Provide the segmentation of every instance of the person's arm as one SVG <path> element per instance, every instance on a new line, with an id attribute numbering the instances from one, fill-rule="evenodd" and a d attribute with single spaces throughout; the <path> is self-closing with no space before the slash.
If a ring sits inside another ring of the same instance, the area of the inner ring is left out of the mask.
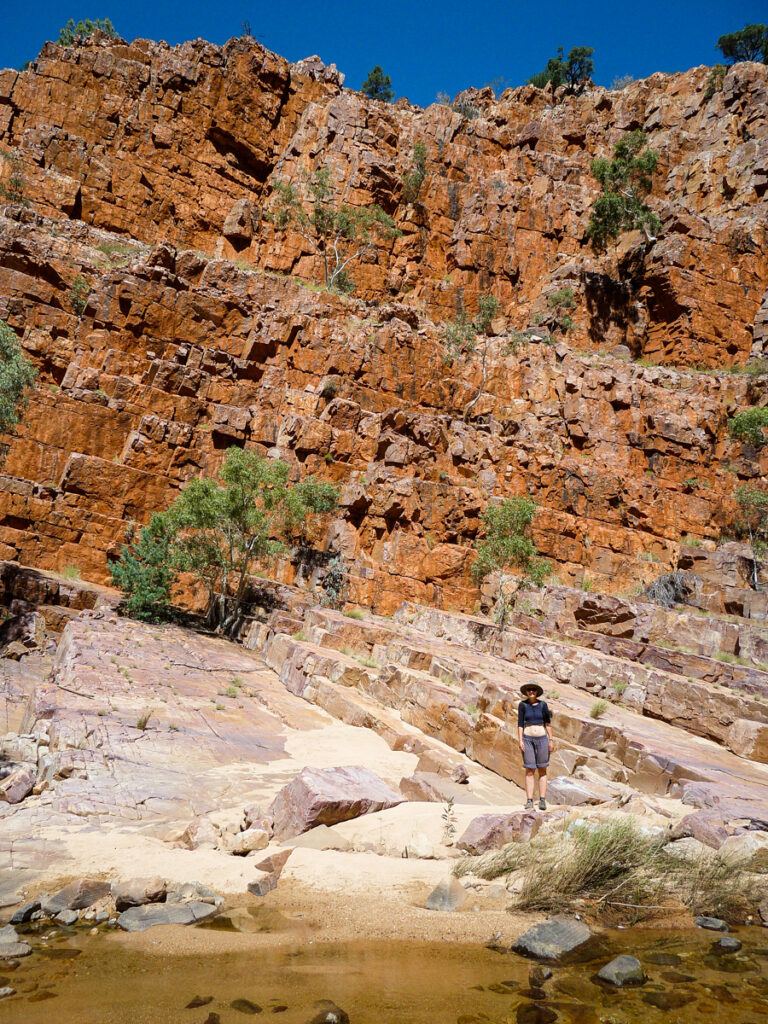
<path id="1" fill-rule="evenodd" d="M 545 727 L 549 742 L 550 751 L 555 750 L 555 742 L 553 736 L 551 721 L 551 713 L 545 702 L 544 715 Z"/>
<path id="2" fill-rule="evenodd" d="M 524 742 L 523 738 L 524 734 L 525 716 L 524 702 L 520 702 L 518 709 L 518 741 L 520 750 L 524 753 Z"/>

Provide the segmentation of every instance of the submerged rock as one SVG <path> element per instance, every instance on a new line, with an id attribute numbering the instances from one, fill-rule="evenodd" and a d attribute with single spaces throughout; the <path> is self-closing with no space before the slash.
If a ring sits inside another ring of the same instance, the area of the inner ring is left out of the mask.
<path id="1" fill-rule="evenodd" d="M 347 1013 L 333 1002 L 329 1000 L 321 1000 L 315 1003 L 318 1012 L 307 1021 L 307 1024 L 349 1024 L 350 1019 Z"/>
<path id="2" fill-rule="evenodd" d="M 190 925 L 202 920 L 217 912 L 217 908 L 210 904 L 196 901 L 185 903 L 175 903 L 153 904 L 132 907 L 119 915 L 117 922 L 121 929 L 131 932 L 142 931 L 152 927 L 170 924 Z"/>
<path id="3" fill-rule="evenodd" d="M 642 984 L 646 979 L 641 963 L 633 956 L 624 954 L 616 957 L 602 968 L 598 973 L 598 978 L 617 987 Z"/>
<path id="4" fill-rule="evenodd" d="M 262 1012 L 262 1007 L 256 1003 L 244 998 L 240 998 L 233 1000 L 230 1004 L 231 1008 L 241 1013 L 248 1015 L 255 1015 Z"/>
<path id="5" fill-rule="evenodd" d="M 512 950 L 520 955 L 547 960 L 557 960 L 569 954 L 587 942 L 592 936 L 589 927 L 582 922 L 565 915 L 558 915 L 548 920 L 535 925 L 518 938 L 512 946 Z"/>
<path id="6" fill-rule="evenodd" d="M 729 931 L 729 925 L 724 921 L 717 918 L 705 916 L 700 916 L 695 918 L 695 924 L 700 928 L 709 930 L 726 932 Z"/>
<path id="7" fill-rule="evenodd" d="M 742 944 L 740 940 L 734 936 L 728 935 L 724 935 L 714 944 L 713 948 L 715 952 L 731 953 L 740 951 L 742 948 Z"/>

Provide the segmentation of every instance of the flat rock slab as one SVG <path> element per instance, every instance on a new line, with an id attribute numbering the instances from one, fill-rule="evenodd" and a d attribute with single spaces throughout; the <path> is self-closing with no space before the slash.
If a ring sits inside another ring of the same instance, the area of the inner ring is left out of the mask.
<path id="1" fill-rule="evenodd" d="M 274 837 L 279 840 L 298 835 L 319 824 L 331 825 L 377 811 L 396 806 L 404 802 L 404 797 L 392 789 L 374 773 L 360 766 L 350 766 L 321 769 L 306 767 L 278 793 L 270 808 L 270 813 L 274 823 Z"/>
<path id="2" fill-rule="evenodd" d="M 217 912 L 217 908 L 211 904 L 199 902 L 191 902 L 180 904 L 171 903 L 159 904 L 151 904 L 132 907 L 119 915 L 117 919 L 118 925 L 124 930 L 130 932 L 142 931 L 152 927 L 171 924 L 190 925 L 206 918 Z"/>
<path id="3" fill-rule="evenodd" d="M 512 946 L 512 951 L 524 956 L 547 960 L 557 960 L 568 955 L 584 944 L 593 936 L 586 924 L 573 918 L 562 915 L 558 915 L 531 928 L 518 938 Z"/>
<path id="4" fill-rule="evenodd" d="M 646 979 L 640 961 L 630 955 L 620 955 L 612 960 L 601 969 L 597 975 L 601 980 L 617 987 L 642 984 Z"/>

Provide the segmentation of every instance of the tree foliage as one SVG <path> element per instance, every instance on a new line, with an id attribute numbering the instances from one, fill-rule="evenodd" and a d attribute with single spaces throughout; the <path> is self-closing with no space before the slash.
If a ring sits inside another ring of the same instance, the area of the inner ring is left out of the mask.
<path id="1" fill-rule="evenodd" d="M 751 24 L 736 32 L 723 35 L 718 39 L 716 46 L 721 52 L 724 58 L 731 63 L 735 63 L 743 61 L 762 61 L 768 64 L 768 27 L 764 24 Z"/>
<path id="2" fill-rule="evenodd" d="M 171 547 L 175 534 L 175 527 L 171 517 L 166 512 L 153 515 L 148 525 L 139 529 L 133 523 L 129 527 L 125 543 L 118 560 L 110 564 L 112 583 L 124 593 L 126 611 L 132 617 L 146 621 L 161 621 L 169 616 L 171 608 L 171 589 L 175 576 Z"/>
<path id="3" fill-rule="evenodd" d="M 414 203 L 418 198 L 427 173 L 426 159 L 427 153 L 425 144 L 418 140 L 414 146 L 410 169 L 403 181 L 403 198 L 406 203 Z"/>
<path id="4" fill-rule="evenodd" d="M 660 231 L 661 225 L 658 217 L 643 201 L 652 189 L 652 178 L 658 164 L 658 153 L 646 147 L 646 135 L 638 128 L 614 145 L 613 159 L 600 158 L 593 161 L 591 167 L 592 173 L 601 185 L 602 193 L 594 203 L 587 230 L 587 235 L 595 250 L 599 251 L 605 248 L 609 240 L 615 240 L 624 231 L 641 228 L 649 239 Z"/>
<path id="5" fill-rule="evenodd" d="M 740 509 L 740 517 L 735 524 L 737 532 L 742 535 L 747 535 L 752 545 L 760 554 L 764 553 L 768 544 L 768 489 L 746 485 L 740 485 L 735 492 L 735 497 Z"/>
<path id="6" fill-rule="evenodd" d="M 594 70 L 594 63 L 592 59 L 594 48 L 590 47 L 573 47 L 566 58 L 562 47 L 559 47 L 556 56 L 549 59 L 544 69 L 528 79 L 528 84 L 532 84 L 538 88 L 543 88 L 550 83 L 556 88 L 563 85 L 567 85 L 569 93 L 576 94 L 581 93 L 590 80 Z"/>
<path id="7" fill-rule="evenodd" d="M 33 383 L 36 377 L 36 371 L 23 352 L 16 335 L 6 322 L 0 321 L 0 432 L 9 434 L 18 423 L 27 403 L 27 390 Z"/>
<path id="8" fill-rule="evenodd" d="M 550 563 L 538 556 L 536 548 L 530 536 L 530 529 L 538 507 L 531 498 L 515 497 L 487 506 L 481 517 L 485 534 L 484 539 L 477 544 L 477 559 L 472 568 L 473 577 L 479 582 L 492 574 L 496 575 L 497 586 L 496 617 L 503 629 L 509 610 L 509 603 L 504 594 L 505 574 L 510 571 L 516 571 L 524 576 L 527 582 L 540 586 L 551 571 Z"/>
<path id="9" fill-rule="evenodd" d="M 249 577 L 256 567 L 281 552 L 288 541 L 305 539 L 310 520 L 335 510 L 339 497 L 337 487 L 310 477 L 294 485 L 289 482 L 290 466 L 282 460 L 267 460 L 254 451 L 230 447 L 218 478 L 201 478 L 190 481 L 167 511 L 155 515 L 133 546 L 124 548 L 119 560 L 112 568 L 113 581 L 126 594 L 128 609 L 154 615 L 168 605 L 171 584 L 180 572 L 192 573 L 207 590 L 209 624 L 230 635 L 238 630 Z"/>
<path id="10" fill-rule="evenodd" d="M 352 263 L 374 250 L 378 241 L 393 239 L 401 234 L 391 217 L 377 204 L 366 207 L 352 207 L 344 202 L 340 191 L 333 181 L 329 168 L 320 168 L 307 178 L 300 179 L 298 183 L 278 181 L 274 188 L 266 216 L 278 230 L 293 229 L 302 236 L 323 264 L 325 286 L 341 292 L 354 291 L 354 282 L 349 278 L 348 269 Z"/>
<path id="11" fill-rule="evenodd" d="M 768 426 L 768 407 L 752 407 L 728 419 L 728 431 L 731 436 L 749 444 L 756 448 L 761 449 L 768 444 L 768 435 L 765 430 Z"/>
<path id="12" fill-rule="evenodd" d="M 109 18 L 93 20 L 89 19 L 74 21 L 74 19 L 69 19 L 65 26 L 60 29 L 57 44 L 64 46 L 71 46 L 79 39 L 88 37 L 98 31 L 106 34 L 111 38 L 116 38 L 117 32 Z"/>
<path id="13" fill-rule="evenodd" d="M 377 64 L 368 74 L 361 87 L 361 91 L 371 99 L 389 103 L 394 99 L 394 92 L 391 87 L 392 85 L 390 76 L 384 74 L 383 69 Z"/>

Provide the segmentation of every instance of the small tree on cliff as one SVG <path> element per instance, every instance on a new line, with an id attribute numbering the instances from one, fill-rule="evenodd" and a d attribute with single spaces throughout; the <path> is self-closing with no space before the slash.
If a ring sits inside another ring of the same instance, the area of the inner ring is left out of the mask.
<path id="1" fill-rule="evenodd" d="M 575 94 L 581 93 L 590 80 L 594 70 L 594 63 L 591 59 L 595 49 L 588 47 L 573 47 L 565 59 L 563 48 L 559 46 L 557 56 L 550 58 L 544 70 L 530 77 L 527 84 L 531 84 L 539 88 L 543 88 L 550 83 L 556 88 L 564 84 L 568 84 L 568 92 Z"/>
<path id="2" fill-rule="evenodd" d="M 175 576 L 171 547 L 175 536 L 175 524 L 166 512 L 153 515 L 148 525 L 139 529 L 135 524 L 130 524 L 120 558 L 110 565 L 112 583 L 124 593 L 126 611 L 132 617 L 146 621 L 161 621 L 169 616 L 171 608 L 171 589 Z"/>
<path id="3" fill-rule="evenodd" d="M 496 601 L 494 613 L 501 630 L 505 627 L 511 604 L 504 591 L 508 572 L 517 570 L 529 584 L 540 586 L 551 571 L 550 563 L 538 556 L 536 547 L 530 537 L 530 529 L 536 513 L 536 503 L 529 498 L 515 497 L 487 506 L 482 515 L 485 537 L 477 545 L 477 559 L 472 568 L 472 576 L 479 582 L 490 576 L 494 576 L 496 583 Z"/>
<path id="4" fill-rule="evenodd" d="M 307 179 L 303 177 L 298 184 L 282 181 L 276 183 L 266 216 L 278 230 L 292 229 L 302 236 L 323 263 L 325 286 L 341 292 L 351 292 L 355 286 L 348 274 L 348 269 L 352 263 L 374 250 L 378 241 L 392 239 L 402 234 L 395 226 L 393 219 L 376 204 L 366 207 L 352 207 L 343 202 L 340 192 L 333 182 L 329 168 L 320 168 Z"/>
<path id="5" fill-rule="evenodd" d="M 124 550 L 118 563 L 112 569 L 113 579 L 126 595 L 129 608 L 132 600 L 143 608 L 150 604 L 153 609 L 167 605 L 170 584 L 181 571 L 195 575 L 207 589 L 209 625 L 228 635 L 235 635 L 240 625 L 242 604 L 250 576 L 256 566 L 277 555 L 293 537 L 304 537 L 308 519 L 334 511 L 339 497 L 336 487 L 311 477 L 293 485 L 289 483 L 290 466 L 282 460 L 266 460 L 255 452 L 234 447 L 229 449 L 217 480 L 209 478 L 191 480 L 168 510 L 154 517 L 133 548 Z M 136 591 L 139 586 L 149 595 L 153 586 L 158 596 L 149 602 Z"/>
<path id="6" fill-rule="evenodd" d="M 69 19 L 65 26 L 60 30 L 57 43 L 63 46 L 72 46 L 78 39 L 85 38 L 99 31 L 112 38 L 116 38 L 117 32 L 110 20 L 109 18 L 93 20 L 89 19 L 79 20 L 75 23 L 74 19 Z"/>
<path id="7" fill-rule="evenodd" d="M 390 103 L 394 98 L 394 92 L 391 87 L 391 79 L 389 75 L 385 75 L 382 68 L 376 65 L 368 74 L 361 87 L 361 91 L 371 99 L 383 102 Z"/>
<path id="8" fill-rule="evenodd" d="M 762 61 L 768 63 L 768 27 L 763 24 L 751 24 L 739 31 L 721 36 L 718 40 L 716 46 L 721 52 L 724 58 L 731 63 L 735 63 L 743 61 Z"/>
<path id="9" fill-rule="evenodd" d="M 27 391 L 36 378 L 36 371 L 22 351 L 15 333 L 5 322 L 0 321 L 0 433 L 6 434 L 11 433 L 19 421 L 27 403 Z M 0 446 L 0 463 L 7 452 L 7 446 Z"/>
<path id="10" fill-rule="evenodd" d="M 600 158 L 593 161 L 591 167 L 592 173 L 602 187 L 602 193 L 594 203 L 586 234 L 596 251 L 604 250 L 608 241 L 618 238 L 622 232 L 639 228 L 644 231 L 648 240 L 652 241 L 661 228 L 659 217 L 643 202 L 652 189 L 652 177 L 658 162 L 658 154 L 646 147 L 646 135 L 638 128 L 614 146 L 613 159 Z"/>

